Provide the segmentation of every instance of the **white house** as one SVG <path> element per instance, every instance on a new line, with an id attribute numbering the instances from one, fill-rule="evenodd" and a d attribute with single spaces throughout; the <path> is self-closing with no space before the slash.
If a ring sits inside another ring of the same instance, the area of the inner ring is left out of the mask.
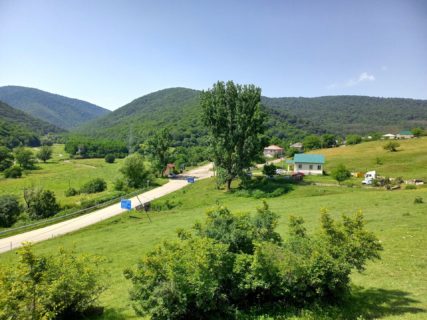
<path id="1" fill-rule="evenodd" d="M 396 135 L 392 134 L 388 133 L 390 134 L 385 134 L 381 137 L 384 139 L 396 139 Z"/>
<path id="2" fill-rule="evenodd" d="M 287 160 L 288 167 L 288 171 L 291 172 L 298 173 L 296 172 L 302 173 L 306 175 L 322 175 L 324 168 L 325 158 L 323 155 L 315 154 L 295 154 L 293 160 Z"/>
<path id="3" fill-rule="evenodd" d="M 283 156 L 283 153 L 284 149 L 276 145 L 271 145 L 265 148 L 264 149 L 264 153 L 263 151 L 264 156 L 269 157 L 279 157 Z"/>

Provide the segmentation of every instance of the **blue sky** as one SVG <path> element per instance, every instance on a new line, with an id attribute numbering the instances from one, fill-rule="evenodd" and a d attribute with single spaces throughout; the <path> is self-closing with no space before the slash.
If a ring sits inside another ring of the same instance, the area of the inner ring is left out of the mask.
<path id="1" fill-rule="evenodd" d="M 232 1 L 169 1 L 23 0 L 0 0 L 0 85 L 17 85 L 28 86 L 88 101 L 110 109 L 115 109 L 142 95 L 165 88 L 179 86 L 207 90 L 216 80 L 233 80 L 239 83 L 253 83 L 261 87 L 265 96 L 313 96 L 349 94 L 427 99 L 427 1 L 420 0 L 354 1 L 287 1 L 251 0 Z"/>

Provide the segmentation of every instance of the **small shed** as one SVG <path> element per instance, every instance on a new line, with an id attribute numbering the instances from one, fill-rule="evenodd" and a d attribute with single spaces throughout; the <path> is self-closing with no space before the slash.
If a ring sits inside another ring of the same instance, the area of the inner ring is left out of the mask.
<path id="1" fill-rule="evenodd" d="M 283 155 L 284 149 L 276 145 L 271 145 L 265 148 L 264 149 L 264 153 L 263 151 L 264 156 L 269 157 L 282 157 Z"/>
<path id="2" fill-rule="evenodd" d="M 400 131 L 396 136 L 397 139 L 409 139 L 414 138 L 414 136 L 412 132 L 408 130 L 402 130 L 404 131 Z"/>
<path id="3" fill-rule="evenodd" d="M 287 160 L 286 162 L 288 166 L 288 171 L 296 173 L 302 173 L 306 175 L 322 175 L 324 167 L 325 159 L 324 155 L 316 154 L 295 154 L 293 160 Z"/>

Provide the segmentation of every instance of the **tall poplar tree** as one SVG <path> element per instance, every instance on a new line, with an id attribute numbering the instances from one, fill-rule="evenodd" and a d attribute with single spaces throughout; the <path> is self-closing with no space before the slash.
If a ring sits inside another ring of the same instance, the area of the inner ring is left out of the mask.
<path id="1" fill-rule="evenodd" d="M 230 189 L 232 180 L 239 176 L 243 176 L 244 170 L 248 168 L 262 150 L 262 135 L 264 131 L 265 114 L 261 111 L 261 89 L 253 85 L 243 85 L 234 84 L 233 80 L 225 83 L 220 81 L 213 85 L 212 89 L 203 92 L 201 96 L 201 104 L 203 112 L 203 120 L 209 132 L 214 162 L 216 167 L 221 169 L 224 175 L 224 180 L 227 186 L 227 190 Z"/>

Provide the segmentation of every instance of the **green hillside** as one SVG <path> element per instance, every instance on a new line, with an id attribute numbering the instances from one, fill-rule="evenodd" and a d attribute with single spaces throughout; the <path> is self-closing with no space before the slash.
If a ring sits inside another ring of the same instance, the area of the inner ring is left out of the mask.
<path id="1" fill-rule="evenodd" d="M 0 101 L 0 144 L 11 146 L 13 146 L 21 144 L 33 146 L 38 144 L 39 137 L 48 133 L 59 133 L 64 131 L 64 130 L 44 121 L 35 118 L 19 110 L 15 109 Z"/>
<path id="2" fill-rule="evenodd" d="M 110 112 L 110 111 L 90 103 L 81 100 L 73 99 L 32 88 L 21 87 L 17 86 L 5 86 L 0 88 L 0 100 L 5 102 L 11 106 L 27 113 L 36 118 L 43 120 L 63 129 L 70 129 L 86 122 L 94 119 Z"/>
<path id="3" fill-rule="evenodd" d="M 166 127 L 170 129 L 176 145 L 191 146 L 205 144 L 206 131 L 202 124 L 199 103 L 200 91 L 184 88 L 171 88 L 152 93 L 139 98 L 103 117 L 95 120 L 76 129 L 76 132 L 95 137 L 103 137 L 128 140 L 131 135 L 133 139 L 142 140 L 158 129 Z M 265 111 L 270 115 L 268 125 L 268 134 L 286 140 L 301 138 L 307 134 L 305 127 L 310 127 L 311 132 L 323 132 L 316 126 L 280 110 L 272 110 L 268 107 Z"/>
<path id="4" fill-rule="evenodd" d="M 311 123 L 313 123 L 329 132 L 343 135 L 351 133 L 365 134 L 373 132 L 397 132 L 401 130 L 427 126 L 427 100 L 420 100 L 397 98 L 387 98 L 360 96 L 323 96 L 325 97 L 307 98 L 270 98 L 264 97 L 262 101 L 265 105 L 275 110 L 283 111 L 293 116 L 304 119 Z M 312 129 L 308 126 L 307 130 Z"/>
<path id="5" fill-rule="evenodd" d="M 267 136 L 276 137 L 285 142 L 294 142 L 301 139 L 308 134 L 333 133 L 344 136 L 348 133 L 391 132 L 427 125 L 427 101 L 407 99 L 390 99 L 359 96 L 338 96 L 334 97 L 306 98 L 262 98 L 265 112 L 269 114 Z M 202 124 L 200 117 L 199 99 L 200 91 L 183 88 L 171 88 L 158 91 L 139 98 L 105 116 L 76 128 L 76 132 L 93 137 L 112 138 L 127 141 L 131 139 L 138 141 L 144 140 L 150 133 L 165 127 L 169 127 L 172 133 L 176 145 L 192 146 L 204 144 L 205 129 Z"/>

